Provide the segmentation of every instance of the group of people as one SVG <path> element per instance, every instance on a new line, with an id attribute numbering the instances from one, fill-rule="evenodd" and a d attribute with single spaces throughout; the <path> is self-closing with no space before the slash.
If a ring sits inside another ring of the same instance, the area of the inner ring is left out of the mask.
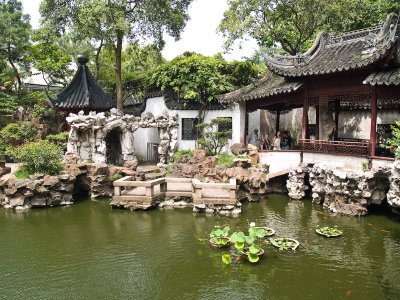
<path id="1" fill-rule="evenodd" d="M 274 136 L 272 140 L 269 138 L 269 134 L 266 132 L 262 138 L 259 134 L 258 129 L 253 129 L 255 130 L 249 134 L 248 139 L 248 144 L 252 144 L 261 150 L 290 150 L 293 146 L 292 139 L 288 130 L 282 131 L 278 131 Z"/>

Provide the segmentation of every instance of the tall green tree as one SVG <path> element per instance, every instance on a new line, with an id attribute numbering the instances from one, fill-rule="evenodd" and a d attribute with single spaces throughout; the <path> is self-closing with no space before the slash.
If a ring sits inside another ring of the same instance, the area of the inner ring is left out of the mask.
<path id="1" fill-rule="evenodd" d="M 42 76 L 48 87 L 51 85 L 57 84 L 66 85 L 68 78 L 74 73 L 70 67 L 72 57 L 68 51 L 63 46 L 59 38 L 54 34 L 49 34 L 49 30 L 39 29 L 33 34 L 33 44 L 30 49 L 30 58 L 33 66 Z"/>
<path id="2" fill-rule="evenodd" d="M 21 2 L 16 0 L 0 0 L 0 59 L 6 61 L 13 70 L 13 74 L 20 88 L 22 84 L 21 72 L 28 69 L 28 62 L 27 58 L 30 45 L 31 26 L 29 22 L 30 18 L 28 14 L 23 14 Z"/>
<path id="3" fill-rule="evenodd" d="M 171 88 L 175 91 L 180 99 L 195 101 L 200 104 L 199 114 L 198 118 L 200 123 L 203 121 L 206 107 L 211 102 L 216 100 L 217 95 L 230 91 L 239 85 L 244 85 L 248 83 L 251 77 L 257 77 L 258 71 L 252 64 L 235 62 L 231 64 L 225 61 L 220 53 L 219 54 L 209 57 L 194 53 L 187 52 L 163 64 L 156 68 L 151 77 L 151 82 L 163 90 Z M 238 76 L 240 74 L 246 74 L 246 78 Z"/>
<path id="4" fill-rule="evenodd" d="M 337 0 L 333 1 L 327 0 L 228 0 L 229 9 L 224 12 L 224 16 L 219 26 L 219 30 L 226 39 L 225 47 L 229 48 L 234 42 L 250 36 L 255 39 L 262 46 L 270 48 L 280 48 L 289 54 L 294 55 L 305 50 L 310 46 L 318 31 L 340 32 L 359 29 L 374 25 L 384 19 L 389 12 L 398 12 L 400 8 L 400 3 L 396 0 Z"/>
<path id="5" fill-rule="evenodd" d="M 122 52 L 123 40 L 136 41 L 143 39 L 147 39 L 151 40 L 160 47 L 163 45 L 163 33 L 166 32 L 177 39 L 180 37 L 180 33 L 185 25 L 188 18 L 187 10 L 191 0 L 176 0 L 172 1 L 164 0 L 109 0 L 105 1 L 91 0 L 43 0 L 41 4 L 40 10 L 45 22 L 48 22 L 60 30 L 71 30 L 75 32 L 79 31 L 83 35 L 94 40 L 92 41 L 100 44 L 103 39 L 106 44 L 110 44 L 115 54 L 115 63 L 114 61 L 117 100 L 117 108 L 122 110 L 123 104 L 122 77 Z"/>
<path id="6" fill-rule="evenodd" d="M 135 43 L 126 46 L 122 52 L 122 84 L 124 92 L 124 97 L 128 94 L 133 94 L 135 98 L 138 102 L 142 100 L 148 89 L 148 80 L 151 75 L 152 70 L 157 66 L 164 62 L 164 60 L 158 48 L 153 45 L 141 46 Z M 107 44 L 102 51 L 99 60 L 100 65 L 99 72 L 99 81 L 104 89 L 110 92 L 115 92 L 115 79 L 114 68 L 115 54 L 112 48 Z"/>

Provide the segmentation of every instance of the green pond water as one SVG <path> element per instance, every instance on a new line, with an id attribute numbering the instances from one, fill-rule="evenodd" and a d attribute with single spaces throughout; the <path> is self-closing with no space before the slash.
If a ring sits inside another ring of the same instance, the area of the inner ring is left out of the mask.
<path id="1" fill-rule="evenodd" d="M 373 214 L 362 218 L 331 215 L 309 201 L 289 201 L 286 196 L 272 195 L 260 202 L 242 205 L 242 216 L 236 218 L 213 215 L 193 214 L 190 208 L 136 212 L 113 210 L 109 207 L 109 200 L 89 201 L 80 201 L 69 207 L 38 209 L 20 212 L 0 208 L 0 299 L 400 299 L 400 219 L 390 214 Z M 257 264 L 237 261 L 230 265 L 224 265 L 221 260 L 222 250 L 214 250 L 206 243 L 201 243 L 198 238 L 206 238 L 214 224 L 229 224 L 235 229 L 245 229 L 251 221 L 274 228 L 278 235 L 296 238 L 302 243 L 296 252 L 281 252 L 268 245 L 263 259 Z M 327 239 L 315 234 L 317 224 L 330 226 L 337 225 L 345 232 L 343 237 Z"/>

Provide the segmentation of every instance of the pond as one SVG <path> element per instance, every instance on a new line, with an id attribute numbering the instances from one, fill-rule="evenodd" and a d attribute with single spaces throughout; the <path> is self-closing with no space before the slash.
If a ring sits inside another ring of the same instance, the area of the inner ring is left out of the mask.
<path id="1" fill-rule="evenodd" d="M 258 203 L 243 204 L 241 216 L 236 218 L 192 213 L 191 209 L 154 210 L 146 212 L 133 212 L 110 209 L 109 200 L 89 201 L 80 201 L 69 207 L 30 210 L 22 212 L 0 209 L 0 299 L 296 299 L 400 299 L 400 219 L 390 214 L 372 214 L 363 218 L 334 216 L 326 212 L 319 206 L 313 206 L 310 200 L 301 201 L 291 201 L 284 195 L 271 195 Z M 215 250 L 200 242 L 198 238 L 206 238 L 214 224 L 229 224 L 234 228 L 246 228 L 251 221 L 274 228 L 279 235 L 295 238 L 302 243 L 296 252 L 281 252 L 268 245 L 263 259 L 257 265 L 239 261 L 225 266 L 221 260 L 222 250 Z M 339 226 L 345 233 L 342 237 L 329 239 L 321 237 L 314 232 L 317 225 Z"/>

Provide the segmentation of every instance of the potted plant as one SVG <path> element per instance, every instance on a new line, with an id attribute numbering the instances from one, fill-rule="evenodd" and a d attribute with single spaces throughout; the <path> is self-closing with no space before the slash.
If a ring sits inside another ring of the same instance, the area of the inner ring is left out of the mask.
<path id="1" fill-rule="evenodd" d="M 210 233 L 210 243 L 212 247 L 217 248 L 221 248 L 229 246 L 230 242 L 229 241 L 229 235 L 230 227 L 226 225 L 221 226 L 219 225 L 215 225 Z"/>
<path id="2" fill-rule="evenodd" d="M 250 262 L 255 263 L 259 261 L 260 257 L 264 254 L 264 250 L 261 247 L 261 240 L 266 234 L 265 230 L 261 228 L 251 227 L 249 229 L 249 234 L 245 235 L 242 231 L 233 233 L 230 238 L 230 242 L 233 243 L 237 251 L 242 254 L 245 255 Z"/>
<path id="3" fill-rule="evenodd" d="M 251 222 L 250 225 L 250 230 L 251 228 L 255 228 L 264 229 L 265 231 L 265 238 L 274 236 L 275 234 L 275 230 L 271 228 L 268 227 L 256 226 L 255 222 Z"/>
<path id="4" fill-rule="evenodd" d="M 296 250 L 300 244 L 297 240 L 289 238 L 284 238 L 270 238 L 270 241 L 272 245 L 280 250 Z"/>
<path id="5" fill-rule="evenodd" d="M 342 231 L 337 228 L 337 226 L 331 227 L 326 226 L 324 227 L 320 227 L 316 229 L 316 232 L 321 235 L 329 238 L 332 237 L 337 237 L 342 235 L 343 233 Z"/>

